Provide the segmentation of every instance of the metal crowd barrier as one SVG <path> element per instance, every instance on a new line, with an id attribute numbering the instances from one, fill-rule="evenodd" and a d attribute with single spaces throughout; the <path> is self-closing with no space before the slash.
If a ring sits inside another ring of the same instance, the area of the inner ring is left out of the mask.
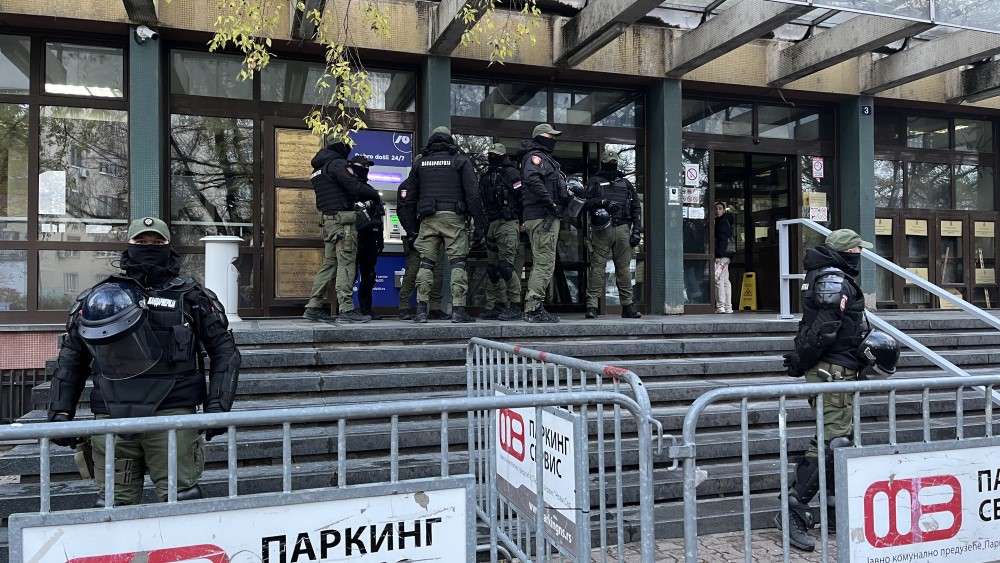
<path id="1" fill-rule="evenodd" d="M 491 412 L 477 411 L 468 420 L 469 439 L 475 443 L 468 470 L 490 486 L 479 489 L 478 510 L 481 519 L 497 524 L 490 528 L 490 546 L 502 545 L 518 558 L 529 561 L 529 554 L 558 554 L 559 560 L 581 561 L 590 550 L 578 544 L 593 541 L 594 557 L 601 561 L 622 560 L 625 541 L 641 541 L 641 562 L 654 562 L 653 431 L 657 433 L 657 454 L 662 447 L 662 425 L 653 418 L 648 395 L 639 377 L 629 370 L 473 337 L 467 348 L 468 391 L 470 398 L 484 398 L 516 393 L 520 396 L 551 397 L 564 394 L 601 392 L 626 393 L 635 399 L 636 411 L 592 402 L 561 405 L 562 420 L 550 411 L 544 439 L 548 440 L 548 425 L 566 427 L 566 419 L 575 420 L 575 476 L 577 480 L 575 506 L 546 508 L 546 518 L 537 518 L 506 482 L 497 466 L 510 458 L 505 438 L 510 438 L 509 418 L 497 417 Z M 548 527 L 550 511 L 556 514 L 571 512 L 576 516 L 577 535 L 572 546 L 558 540 Z M 630 501 L 625 491 L 628 470 L 638 473 L 638 498 Z M 527 428 L 535 452 L 544 449 L 543 432 L 531 432 L 531 425 Z M 538 474 L 551 478 L 546 456 L 534 456 Z M 535 485 L 535 506 L 543 506 L 543 477 Z M 623 437 L 632 432 L 636 434 L 635 450 L 623 445 Z M 592 506 L 588 491 L 595 483 L 597 506 Z M 626 522 L 627 515 L 638 520 L 638 538 L 633 531 L 636 522 Z M 533 421 L 544 420 L 543 409 L 538 407 Z M 565 483 L 557 477 L 555 487 Z M 596 451 L 596 462 L 589 458 Z"/>
<path id="2" fill-rule="evenodd" d="M 853 393 L 853 445 L 845 450 L 882 445 L 898 447 L 934 442 L 943 444 L 994 438 L 994 413 L 992 401 L 972 390 L 977 387 L 986 388 L 988 398 L 1000 383 L 1000 374 L 960 378 L 949 377 L 825 383 L 799 383 L 721 388 L 704 393 L 692 404 L 684 419 L 682 443 L 668 448 L 668 456 L 674 459 L 673 469 L 683 462 L 683 492 L 685 563 L 698 563 L 698 515 L 699 500 L 696 489 L 702 478 L 697 467 L 699 447 L 706 444 L 697 435 L 699 418 L 711 407 L 718 408 L 723 404 L 738 405 L 740 416 L 743 540 L 746 563 L 759 560 L 761 542 L 772 548 L 779 537 L 785 563 L 792 559 L 790 549 L 788 533 L 789 441 L 789 399 L 815 396 L 816 418 L 805 428 L 799 426 L 793 437 L 801 446 L 808 438 L 816 437 L 818 443 L 825 443 L 823 428 L 823 393 Z M 751 440 L 775 439 L 779 441 L 780 462 L 778 490 L 764 494 L 751 495 Z M 817 550 L 823 562 L 831 561 L 827 541 L 832 537 L 827 516 L 827 480 L 834 477 L 826 474 L 826 450 L 820 447 L 818 458 L 820 469 L 819 494 L 813 501 L 813 507 L 818 501 L 820 530 L 817 539 Z M 749 418 L 768 411 L 776 412 L 777 434 L 773 428 L 749 431 Z M 932 417 L 930 406 L 933 391 L 935 401 L 955 399 L 954 417 Z M 773 530 L 771 518 L 780 507 L 783 533 Z M 853 541 L 843 529 L 838 498 L 838 540 Z M 772 528 L 776 540 L 761 539 L 761 528 Z M 862 411 L 866 409 L 879 419 L 862 421 Z M 757 529 L 751 536 L 751 523 Z M 701 501 L 717 500 L 714 496 Z M 842 478 L 838 467 L 837 478 Z"/>

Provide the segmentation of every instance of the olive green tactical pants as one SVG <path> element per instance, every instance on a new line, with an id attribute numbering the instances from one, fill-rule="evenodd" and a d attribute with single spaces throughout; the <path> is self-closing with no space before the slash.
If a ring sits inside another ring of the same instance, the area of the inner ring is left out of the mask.
<path id="1" fill-rule="evenodd" d="M 422 262 L 433 262 L 436 268 L 440 260 L 442 246 L 448 259 L 452 262 L 451 282 L 452 306 L 465 308 L 468 285 L 468 277 L 465 267 L 456 267 L 454 260 L 459 259 L 466 260 L 469 252 L 469 236 L 465 216 L 450 212 L 438 211 L 433 215 L 422 220 L 415 246 L 419 253 Z M 432 269 L 421 267 L 417 275 L 417 302 L 429 302 L 430 294 L 433 283 L 433 274 Z"/>
<path id="2" fill-rule="evenodd" d="M 556 247 L 561 223 L 558 219 L 553 222 L 550 230 L 546 231 L 543 225 L 545 219 L 535 219 L 524 222 L 531 242 L 531 250 L 533 258 L 524 308 L 525 312 L 535 310 L 545 302 L 548 288 L 552 280 L 555 267 L 556 253 Z"/>
<path id="3" fill-rule="evenodd" d="M 586 307 L 597 308 L 600 297 L 605 293 L 606 281 L 606 264 L 608 260 L 613 260 L 618 291 L 621 305 L 633 305 L 633 293 L 630 263 L 633 255 L 633 249 L 629 244 L 631 230 L 628 224 L 624 224 L 600 230 L 592 230 L 587 240 L 587 245 L 590 252 L 589 274 L 586 298 Z"/>
<path id="4" fill-rule="evenodd" d="M 840 437 L 853 438 L 853 393 L 824 393 L 823 397 L 824 441 L 828 443 L 835 438 Z M 819 375 L 819 370 L 823 369 L 832 376 L 832 381 L 857 381 L 857 372 L 853 370 L 847 370 L 841 366 L 820 362 L 805 372 L 806 383 L 815 383 L 828 381 Z M 814 457 L 818 457 L 817 439 L 804 455 Z M 809 402 L 815 415 L 816 410 L 815 397 L 810 397 Z"/>
<path id="5" fill-rule="evenodd" d="M 356 260 L 358 244 L 357 233 L 354 227 L 356 220 L 356 211 L 337 212 L 334 219 L 323 220 L 324 236 L 324 261 L 315 278 L 307 308 L 318 308 L 322 306 L 331 282 L 335 285 L 340 315 L 354 309 L 353 296 L 353 285 L 356 272 Z"/>
<path id="6" fill-rule="evenodd" d="M 411 308 L 411 299 L 414 295 L 416 287 L 416 280 L 420 263 L 420 254 L 408 241 L 408 239 L 403 239 L 403 248 L 406 259 L 404 273 L 399 292 L 399 308 L 402 310 Z M 441 309 L 443 277 L 443 260 L 437 260 L 433 272 L 433 281 L 429 296 L 429 310 Z"/>
<path id="7" fill-rule="evenodd" d="M 523 239 L 519 236 L 519 241 L 515 251 L 514 266 L 514 275 L 519 294 L 518 304 L 523 300 L 526 290 L 525 284 L 522 279 L 525 268 L 525 263 L 529 261 L 533 261 L 530 245 L 530 241 Z"/>
<path id="8" fill-rule="evenodd" d="M 490 223 L 486 236 L 487 261 L 490 266 L 497 267 L 498 263 L 505 262 L 513 271 L 519 240 L 519 223 L 515 220 L 496 220 Z M 497 302 L 509 304 L 521 304 L 520 277 L 516 272 L 507 280 L 502 277 L 496 282 L 489 281 L 486 285 L 486 309 L 492 309 Z"/>
<path id="9" fill-rule="evenodd" d="M 114 488 L 115 506 L 133 505 L 141 503 L 144 483 L 144 474 L 148 473 L 155 486 L 159 501 L 166 501 L 168 492 L 168 432 L 144 432 L 126 439 L 115 435 Z M 177 490 L 181 491 L 192 487 L 198 483 L 204 469 L 204 441 L 199 429 L 176 430 L 177 452 Z M 105 435 L 90 436 L 94 467 L 94 478 L 101 498 L 105 498 Z M 162 416 L 196 414 L 195 407 L 161 409 L 155 412 L 154 416 Z M 107 419 L 108 415 L 96 415 L 97 419 Z"/>

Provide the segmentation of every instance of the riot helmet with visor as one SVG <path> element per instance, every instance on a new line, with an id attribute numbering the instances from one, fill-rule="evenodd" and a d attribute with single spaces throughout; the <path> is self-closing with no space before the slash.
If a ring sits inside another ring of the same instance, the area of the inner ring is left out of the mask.
<path id="1" fill-rule="evenodd" d="M 895 373 L 900 354 L 899 344 L 892 336 L 880 330 L 872 329 L 863 340 L 857 351 L 857 358 L 864 364 L 871 367 L 877 374 L 883 377 L 889 377 Z"/>
<path id="2" fill-rule="evenodd" d="M 111 282 L 99 285 L 86 296 L 81 308 L 78 331 L 96 362 L 98 373 L 108 379 L 125 379 L 145 373 L 159 361 L 161 352 L 150 327 L 145 295 L 135 286 L 124 283 Z"/>

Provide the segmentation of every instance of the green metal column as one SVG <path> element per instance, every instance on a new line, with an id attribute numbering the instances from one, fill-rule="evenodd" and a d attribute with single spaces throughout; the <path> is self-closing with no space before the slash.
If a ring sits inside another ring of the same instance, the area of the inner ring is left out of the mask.
<path id="1" fill-rule="evenodd" d="M 871 96 L 859 96 L 840 103 L 840 140 L 839 191 L 840 227 L 854 229 L 864 240 L 875 241 L 874 154 L 874 102 Z M 873 297 L 876 290 L 874 266 L 865 264 L 860 281 L 862 290 L 873 304 Z"/>
<path id="2" fill-rule="evenodd" d="M 150 39 L 141 44 L 135 41 L 135 27 L 129 29 L 130 47 L 128 52 L 129 64 L 129 83 L 128 87 L 129 103 L 130 161 L 130 209 L 132 218 L 152 216 L 166 220 L 170 217 L 161 217 L 162 192 L 169 188 L 162 185 L 162 143 L 165 136 L 161 118 L 163 99 L 162 93 L 161 54 L 160 41 Z"/>
<path id="3" fill-rule="evenodd" d="M 440 126 L 450 127 L 450 96 L 451 62 L 449 57 L 430 56 L 422 63 L 421 90 L 420 94 L 418 139 L 414 146 L 419 147 L 424 145 L 433 129 Z"/>
<path id="4" fill-rule="evenodd" d="M 654 314 L 682 314 L 684 309 L 683 256 L 681 190 L 683 174 L 682 152 L 681 81 L 676 79 L 665 79 L 657 82 L 651 87 L 649 99 L 649 126 L 647 132 L 647 149 L 649 156 L 649 187 L 647 201 L 649 223 L 645 232 L 647 261 L 651 287 L 650 312 Z"/>

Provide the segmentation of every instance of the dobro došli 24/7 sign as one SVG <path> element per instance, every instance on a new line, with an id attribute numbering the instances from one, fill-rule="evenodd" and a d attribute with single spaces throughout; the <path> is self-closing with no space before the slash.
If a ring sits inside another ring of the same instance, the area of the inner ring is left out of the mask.
<path id="1" fill-rule="evenodd" d="M 305 563 L 325 561 L 349 561 L 353 563 L 381 563 L 386 561 L 471 562 L 475 560 L 475 515 L 472 509 L 474 480 L 467 476 L 432 480 L 410 481 L 388 484 L 220 499 L 116 508 L 110 511 L 97 509 L 45 514 L 17 514 L 10 517 L 12 563 L 182 563 Z"/>
<path id="2" fill-rule="evenodd" d="M 837 449 L 837 524 L 838 560 L 856 563 L 929 562 L 989 563 L 1000 560 L 1000 439 L 991 438 L 964 441 Z"/>

